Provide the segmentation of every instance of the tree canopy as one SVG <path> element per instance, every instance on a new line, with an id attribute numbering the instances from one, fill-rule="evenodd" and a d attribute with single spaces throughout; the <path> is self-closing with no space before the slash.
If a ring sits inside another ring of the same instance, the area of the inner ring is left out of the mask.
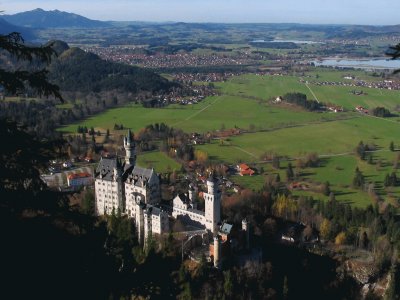
<path id="1" fill-rule="evenodd" d="M 44 68 L 35 71 L 27 70 L 11 70 L 4 68 L 0 68 L 0 85 L 7 91 L 14 94 L 24 92 L 27 86 L 35 90 L 39 96 L 53 96 L 61 100 L 62 98 L 58 86 L 49 82 L 47 78 L 48 71 Z M 18 60 L 22 60 L 30 62 L 36 60 L 48 64 L 56 53 L 51 47 L 51 44 L 45 46 L 33 47 L 25 45 L 24 40 L 20 34 L 16 32 L 5 35 L 0 35 L 0 51 L 1 49 Z"/>

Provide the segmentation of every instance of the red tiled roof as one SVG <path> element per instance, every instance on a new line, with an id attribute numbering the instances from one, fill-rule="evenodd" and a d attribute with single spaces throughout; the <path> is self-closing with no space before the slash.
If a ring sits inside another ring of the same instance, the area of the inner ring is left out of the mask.
<path id="1" fill-rule="evenodd" d="M 240 174 L 243 176 L 244 175 L 250 175 L 250 176 L 254 174 L 256 172 L 251 169 L 247 169 L 245 170 L 241 170 Z"/>
<path id="2" fill-rule="evenodd" d="M 244 164 L 240 164 L 239 167 L 241 170 L 246 170 L 250 168 L 248 165 L 243 163 Z"/>
<path id="3" fill-rule="evenodd" d="M 70 180 L 79 178 L 83 178 L 92 177 L 92 175 L 88 173 L 74 173 L 76 174 L 72 174 L 68 175 L 68 179 Z"/>

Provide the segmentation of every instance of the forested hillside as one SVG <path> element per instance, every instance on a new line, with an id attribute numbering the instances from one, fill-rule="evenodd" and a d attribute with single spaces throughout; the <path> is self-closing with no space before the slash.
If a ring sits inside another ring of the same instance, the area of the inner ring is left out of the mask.
<path id="1" fill-rule="evenodd" d="M 35 92 L 28 87 L 18 94 L 19 101 L 0 101 L 0 117 L 6 117 L 19 122 L 28 126 L 28 130 L 35 132 L 41 136 L 51 137 L 58 134 L 54 129 L 59 126 L 103 111 L 108 108 L 138 100 L 168 93 L 175 87 L 180 87 L 177 83 L 170 82 L 153 71 L 103 60 L 94 54 L 88 53 L 78 48 L 71 48 L 65 43 L 61 41 L 50 42 L 55 52 L 51 64 L 47 66 L 38 61 L 26 62 L 19 62 L 6 55 L 0 56 L 0 62 L 12 69 L 23 69 L 36 71 L 46 67 L 48 71 L 48 77 L 50 81 L 60 87 L 60 91 L 66 102 L 65 107 L 61 106 L 58 99 L 52 99 L 38 98 Z M 15 95 L 6 93 L 6 97 Z"/>
<path id="2" fill-rule="evenodd" d="M 62 91 L 97 92 L 111 90 L 117 90 L 134 93 L 142 91 L 148 91 L 153 92 L 158 91 L 167 90 L 172 86 L 169 82 L 154 72 L 137 67 L 114 63 L 103 60 L 94 54 L 86 52 L 78 48 L 69 48 L 60 54 L 58 58 L 53 61 L 49 68 L 50 74 L 50 79 L 60 87 Z"/>

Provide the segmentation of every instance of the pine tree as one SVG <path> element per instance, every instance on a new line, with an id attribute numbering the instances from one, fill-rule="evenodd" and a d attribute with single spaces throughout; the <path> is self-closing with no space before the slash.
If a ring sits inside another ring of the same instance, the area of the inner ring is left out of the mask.
<path id="1" fill-rule="evenodd" d="M 389 147 L 389 149 L 392 153 L 394 150 L 394 145 L 393 141 L 391 141 Z"/>
<path id="2" fill-rule="evenodd" d="M 397 184 L 397 177 L 395 172 L 392 172 L 390 176 L 390 185 L 392 186 L 396 186 Z"/>
<path id="3" fill-rule="evenodd" d="M 275 180 L 278 184 L 281 180 L 279 172 L 276 176 Z"/>
<path id="4" fill-rule="evenodd" d="M 229 270 L 224 272 L 224 292 L 227 297 L 228 295 L 228 298 L 232 295 L 233 291 L 233 285 L 231 271 Z"/>
<path id="5" fill-rule="evenodd" d="M 284 278 L 283 286 L 282 289 L 283 299 L 288 299 L 289 289 L 288 283 L 288 279 L 286 275 Z"/>
<path id="6" fill-rule="evenodd" d="M 371 153 L 368 158 L 368 164 L 373 165 L 374 161 L 373 160 L 373 156 Z"/>
<path id="7" fill-rule="evenodd" d="M 290 181 L 294 179 L 294 173 L 293 168 L 291 164 L 292 163 L 289 163 L 286 171 L 287 181 Z"/>
<path id="8" fill-rule="evenodd" d="M 324 185 L 323 188 L 323 193 L 325 196 L 329 196 L 331 192 L 330 188 L 330 184 L 328 180 Z"/>
<path id="9" fill-rule="evenodd" d="M 13 94 L 20 92 L 25 92 L 27 87 L 28 87 L 36 91 L 39 96 L 53 96 L 63 101 L 62 97 L 59 90 L 59 87 L 51 83 L 47 79 L 48 71 L 44 68 L 38 71 L 12 70 L 0 68 L 0 85 L 7 91 Z M 21 34 L 14 32 L 6 35 L 0 34 L 0 49 L 4 51 L 20 61 L 26 61 L 28 62 L 39 61 L 46 64 L 49 64 L 52 58 L 56 53 L 52 48 L 52 44 L 39 47 L 30 47 L 25 45 Z"/>
<path id="10" fill-rule="evenodd" d="M 359 157 L 363 160 L 365 160 L 366 151 L 366 147 L 362 141 L 361 140 L 356 148 L 356 152 Z"/>
<path id="11" fill-rule="evenodd" d="M 359 169 L 358 170 L 358 166 L 355 171 L 355 175 L 352 182 L 354 187 L 359 188 L 363 187 L 365 182 L 364 176 L 363 175 Z"/>
<path id="12" fill-rule="evenodd" d="M 384 181 L 384 186 L 386 187 L 390 186 L 390 178 L 389 174 L 386 174 Z"/>

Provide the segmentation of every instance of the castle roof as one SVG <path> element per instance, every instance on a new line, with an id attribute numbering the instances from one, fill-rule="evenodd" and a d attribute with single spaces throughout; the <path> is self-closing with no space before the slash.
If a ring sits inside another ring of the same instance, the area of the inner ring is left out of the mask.
<path id="1" fill-rule="evenodd" d="M 135 166 L 131 174 L 135 176 L 142 176 L 147 178 L 151 178 L 154 174 L 154 169 L 140 168 L 142 167 Z"/>
<path id="2" fill-rule="evenodd" d="M 141 167 L 136 166 L 132 169 L 130 169 L 126 172 L 128 176 L 128 182 L 133 184 L 133 185 L 142 187 L 150 184 L 150 185 L 154 183 L 158 178 L 155 173 L 154 169 L 141 168 Z"/>
<path id="3" fill-rule="evenodd" d="M 101 159 L 97 167 L 95 172 L 95 176 L 96 178 L 100 178 L 107 181 L 111 181 L 113 180 L 114 170 L 116 168 L 120 168 L 121 166 L 117 158 L 101 158 Z"/>

